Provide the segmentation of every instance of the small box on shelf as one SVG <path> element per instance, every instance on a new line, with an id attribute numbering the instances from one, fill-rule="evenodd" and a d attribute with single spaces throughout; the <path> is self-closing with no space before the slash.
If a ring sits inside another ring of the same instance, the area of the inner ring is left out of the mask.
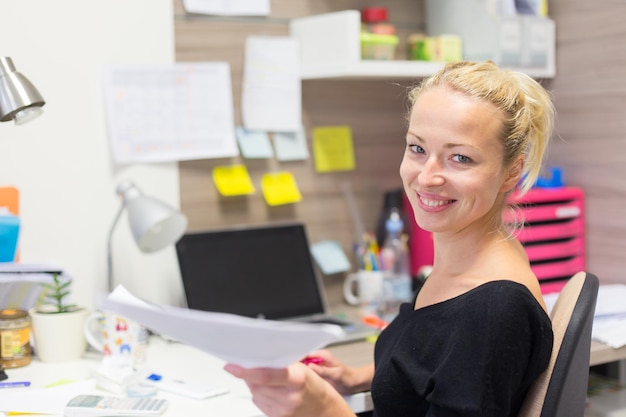
<path id="1" fill-rule="evenodd" d="M 409 37 L 408 44 L 408 58 L 411 60 L 432 61 L 453 62 L 462 60 L 462 41 L 460 37 L 455 35 L 443 35 L 434 37 L 421 34 L 414 34 Z"/>
<path id="2" fill-rule="evenodd" d="M 399 40 L 397 36 L 393 35 L 386 35 L 362 32 L 360 36 L 361 44 L 361 57 L 365 60 L 395 60 L 396 50 Z"/>

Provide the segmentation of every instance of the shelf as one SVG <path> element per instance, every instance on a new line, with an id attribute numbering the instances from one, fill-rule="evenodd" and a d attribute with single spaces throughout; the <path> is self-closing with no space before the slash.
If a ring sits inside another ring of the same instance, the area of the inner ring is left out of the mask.
<path id="1" fill-rule="evenodd" d="M 316 65 L 309 65 L 301 67 L 301 77 L 303 80 L 312 79 L 327 79 L 331 78 L 344 79 L 361 79 L 384 78 L 420 78 L 428 76 L 434 73 L 441 68 L 444 64 L 440 62 L 398 61 L 390 61 L 360 60 L 355 62 L 328 62 Z"/>
<path id="2" fill-rule="evenodd" d="M 432 75 L 445 64 L 441 62 L 413 61 L 389 61 L 361 60 L 360 37 L 361 24 L 359 11 L 353 10 L 336 12 L 294 19 L 290 21 L 290 34 L 298 40 L 300 51 L 301 75 L 302 80 L 325 79 L 373 79 L 422 78 Z M 554 65 L 548 65 L 544 68 L 516 67 L 511 68 L 537 78 L 552 78 L 555 74 Z"/>
<path id="3" fill-rule="evenodd" d="M 332 62 L 316 65 L 306 65 L 301 68 L 301 80 L 330 79 L 346 80 L 353 79 L 392 79 L 409 78 L 413 79 L 427 77 L 433 74 L 445 64 L 441 62 L 411 61 L 373 61 L 362 60 L 355 62 Z M 551 78 L 555 75 L 554 71 L 548 68 L 510 68 L 524 73 L 534 78 Z"/>

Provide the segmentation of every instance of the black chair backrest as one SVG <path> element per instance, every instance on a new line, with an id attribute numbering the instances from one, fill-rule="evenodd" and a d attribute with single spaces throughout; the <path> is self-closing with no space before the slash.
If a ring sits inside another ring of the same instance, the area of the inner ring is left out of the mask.
<path id="1" fill-rule="evenodd" d="M 599 286 L 597 277 L 586 272 L 584 282 L 565 333 L 558 355 L 548 388 L 541 416 L 546 417 L 583 417 L 585 408 L 588 386 L 591 334 Z"/>

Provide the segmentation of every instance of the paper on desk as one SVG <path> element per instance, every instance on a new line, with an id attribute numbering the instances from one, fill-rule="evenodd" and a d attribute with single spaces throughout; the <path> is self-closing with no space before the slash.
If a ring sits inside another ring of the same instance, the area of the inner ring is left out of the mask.
<path id="1" fill-rule="evenodd" d="M 246 367 L 285 367 L 294 362 L 301 359 L 309 353 L 343 337 L 344 331 L 339 326 L 327 324 L 317 324 L 286 322 L 251 318 L 231 314 L 210 312 L 150 304 L 134 296 L 122 286 L 118 286 L 106 299 L 102 301 L 100 307 L 106 310 L 110 310 L 136 321 L 154 331 L 200 349 L 220 359 Z"/>
<path id="2" fill-rule="evenodd" d="M 606 317 L 598 317 L 594 318 L 592 330 L 592 338 L 616 349 L 626 346 L 626 315 L 620 315 L 622 316 Z"/>
<path id="3" fill-rule="evenodd" d="M 608 285 L 600 285 L 594 317 L 592 332 L 592 338 L 616 349 L 621 347 L 626 346 L 626 305 L 624 301 L 626 298 L 626 285 L 620 284 L 610 284 Z"/>
<path id="4" fill-rule="evenodd" d="M 56 266 L 44 264 L 28 264 L 7 262 L 5 263 L 0 263 L 0 309 L 15 308 L 26 310 L 34 306 L 41 294 L 43 287 L 39 284 L 53 282 L 53 273 L 59 273 L 62 281 L 66 281 L 72 279 L 67 274 L 63 273 L 62 268 Z"/>
<path id="5" fill-rule="evenodd" d="M 601 316 L 605 316 L 626 313 L 626 303 L 623 301 L 626 300 L 626 285 L 622 284 L 604 284 L 599 286 L 597 302 L 595 313 L 596 317 Z"/>
<path id="6" fill-rule="evenodd" d="M 91 379 L 87 380 L 61 385 L 49 388 L 22 388 L 0 389 L 0 412 L 51 414 L 63 415 L 65 405 L 74 397 L 78 395 L 91 393 L 96 389 L 95 380 Z"/>
<path id="7" fill-rule="evenodd" d="M 626 305 L 623 300 L 626 300 L 626 285 L 620 284 L 611 284 L 607 285 L 600 285 L 598 293 L 597 300 L 592 329 L 592 338 L 613 348 L 620 348 L 626 345 Z M 544 300 L 550 313 L 558 298 L 559 292 L 544 295 Z"/>

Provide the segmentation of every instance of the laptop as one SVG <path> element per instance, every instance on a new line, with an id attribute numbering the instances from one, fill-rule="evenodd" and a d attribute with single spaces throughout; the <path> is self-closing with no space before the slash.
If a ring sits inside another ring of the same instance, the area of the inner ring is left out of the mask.
<path id="1" fill-rule="evenodd" d="M 235 314 L 248 317 L 255 317 L 276 320 L 289 320 L 313 323 L 327 323 L 340 325 L 345 330 L 345 338 L 335 343 L 341 343 L 363 339 L 375 333 L 374 329 L 368 326 L 334 317 L 328 313 L 321 281 L 313 263 L 304 224 L 289 224 L 186 233 L 175 245 L 187 306 L 191 309 Z"/>

